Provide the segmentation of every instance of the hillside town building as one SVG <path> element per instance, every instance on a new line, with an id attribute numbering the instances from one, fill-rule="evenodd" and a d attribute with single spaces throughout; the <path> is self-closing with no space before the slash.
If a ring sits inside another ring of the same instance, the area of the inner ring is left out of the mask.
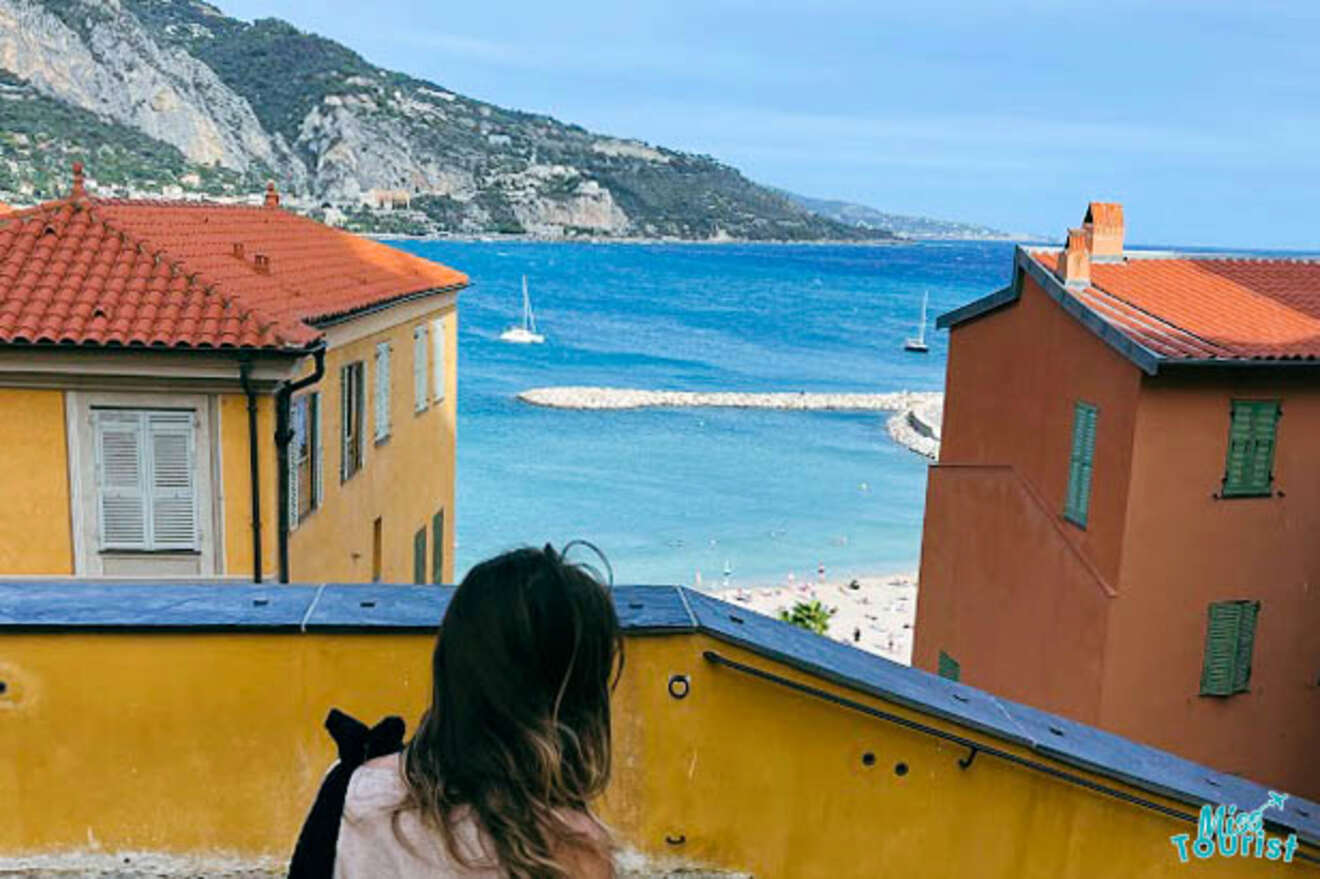
<path id="1" fill-rule="evenodd" d="M 1320 262 L 1304 259 L 1139 251 L 1126 248 L 1123 210 L 1118 204 L 1093 203 L 1063 249 L 1019 247 L 1009 286 L 938 319 L 951 333 L 942 447 L 928 484 L 914 657 L 918 666 L 1300 794 L 1320 794 L 1320 769 L 1311 747 L 1320 729 L 1320 645 L 1314 634 L 1320 619 L 1320 552 L 1320 464 L 1313 449 L 1320 429 Z"/>
<path id="2" fill-rule="evenodd" d="M 6 452 L 0 464 L 0 574 L 88 577 L 234 577 L 255 580 L 442 582 L 452 579 L 456 296 L 468 279 L 457 271 L 282 210 L 273 184 L 260 205 L 108 199 L 90 194 L 77 165 L 69 197 L 0 216 L 0 443 Z"/>

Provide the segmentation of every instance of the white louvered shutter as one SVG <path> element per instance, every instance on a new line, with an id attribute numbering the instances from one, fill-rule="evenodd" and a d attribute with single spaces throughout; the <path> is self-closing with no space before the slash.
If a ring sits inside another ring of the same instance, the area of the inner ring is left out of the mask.
<path id="1" fill-rule="evenodd" d="M 148 549 L 148 534 L 146 524 L 147 498 L 142 436 L 142 421 L 140 413 L 103 409 L 94 413 L 100 545 L 102 549 Z"/>
<path id="2" fill-rule="evenodd" d="M 446 393 L 445 351 L 446 337 L 446 322 L 444 318 L 433 320 L 432 327 L 432 345 L 433 394 L 436 401 L 444 400 Z"/>
<path id="3" fill-rule="evenodd" d="M 323 501 L 322 453 L 321 436 L 321 392 L 315 392 L 311 395 L 310 402 L 311 408 L 310 413 L 309 428 L 311 432 L 311 445 L 313 457 L 312 465 L 314 489 L 313 502 L 313 508 L 319 507 Z"/>
<path id="4" fill-rule="evenodd" d="M 415 402 L 415 411 L 420 412 L 427 408 L 428 403 L 427 384 L 428 375 L 427 366 L 428 347 L 427 342 L 427 330 L 426 325 L 414 327 L 413 348 L 413 375 Z"/>
<path id="5" fill-rule="evenodd" d="M 286 449 L 288 480 L 288 520 L 290 530 L 296 529 L 299 522 L 300 498 L 300 489 L 299 485 L 300 473 L 299 463 L 300 453 L 307 429 L 307 397 L 302 397 L 293 401 L 290 409 L 292 437 Z"/>
<path id="6" fill-rule="evenodd" d="M 390 435 L 390 351 L 388 343 L 379 343 L 376 348 L 376 365 L 374 402 L 375 408 L 375 440 L 381 440 Z"/>
<path id="7" fill-rule="evenodd" d="M 346 366 L 340 369 L 340 421 L 340 469 L 339 476 L 341 483 L 348 478 L 349 472 L 350 439 L 351 433 L 350 420 L 353 416 L 352 408 L 353 404 L 350 386 L 351 378 L 351 368 Z"/>
<path id="8" fill-rule="evenodd" d="M 195 434 L 193 412 L 145 412 L 151 452 L 149 462 L 150 484 L 150 548 L 160 550 L 199 550 L 195 477 Z"/>

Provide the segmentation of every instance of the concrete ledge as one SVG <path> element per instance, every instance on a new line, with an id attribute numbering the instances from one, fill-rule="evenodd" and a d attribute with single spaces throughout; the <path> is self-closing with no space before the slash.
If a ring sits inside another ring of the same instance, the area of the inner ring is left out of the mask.
<path id="1" fill-rule="evenodd" d="M 284 862 L 269 859 L 243 860 L 136 852 L 47 855 L 24 858 L 0 858 L 0 875 L 10 879 L 276 879 L 287 875 L 288 866 Z M 616 879 L 753 879 L 749 874 L 720 872 L 682 864 L 660 864 L 639 854 L 625 851 L 616 860 Z"/>
<path id="2" fill-rule="evenodd" d="M 864 652 L 688 588 L 669 586 L 621 586 L 612 590 L 624 631 L 635 637 L 700 633 L 837 685 L 878 698 L 1030 750 L 1042 756 L 1199 808 L 1204 803 L 1233 803 L 1245 812 L 1266 801 L 1268 790 L 1260 785 L 1057 715 L 1053 715 Z M 7 634 L 99 632 L 151 637 L 195 630 L 252 635 L 340 632 L 374 633 L 434 631 L 453 589 L 433 586 L 353 585 L 245 586 L 200 582 L 117 583 L 25 580 L 0 583 L 0 648 Z M 1311 842 L 1320 841 L 1320 806 L 1295 796 L 1272 821 Z"/>

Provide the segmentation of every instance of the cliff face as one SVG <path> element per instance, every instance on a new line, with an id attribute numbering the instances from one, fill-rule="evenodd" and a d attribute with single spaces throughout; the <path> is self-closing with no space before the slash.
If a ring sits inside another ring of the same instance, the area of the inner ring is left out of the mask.
<path id="1" fill-rule="evenodd" d="M 312 211 L 330 210 L 358 228 L 422 232 L 523 232 L 548 236 L 670 236 L 691 239 L 851 239 L 888 237 L 883 231 L 863 230 L 817 216 L 715 160 L 592 133 L 548 117 L 512 111 L 463 97 L 440 86 L 375 67 L 347 48 L 273 19 L 244 23 L 196 0 L 0 0 L 0 98 L 0 196 L 19 201 L 57 195 L 55 164 L 81 157 L 102 186 L 127 192 L 176 191 L 238 196 L 273 176 L 296 205 Z M 117 156 L 107 173 L 102 145 Z"/>
<path id="2" fill-rule="evenodd" d="M 123 124 L 178 148 L 190 161 L 244 171 L 252 167 L 276 169 L 282 176 L 301 181 L 306 171 L 283 144 L 267 135 L 247 102 L 230 90 L 208 66 L 182 51 L 159 45 L 134 17 L 112 3 L 70 4 L 60 15 L 40 5 L 20 0 L 0 0 L 0 66 L 30 83 L 43 94 Z"/>

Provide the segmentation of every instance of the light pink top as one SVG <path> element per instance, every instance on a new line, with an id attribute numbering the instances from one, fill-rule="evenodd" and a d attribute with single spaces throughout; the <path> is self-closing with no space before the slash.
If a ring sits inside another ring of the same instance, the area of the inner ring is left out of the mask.
<path id="1" fill-rule="evenodd" d="M 461 819 L 454 830 L 460 849 L 479 868 L 471 870 L 456 863 L 446 850 L 443 841 L 434 830 L 424 825 L 416 811 L 395 811 L 407 794 L 399 759 L 395 757 L 370 761 L 355 771 L 349 781 L 336 852 L 334 875 L 336 879 L 499 879 L 507 875 L 481 847 L 481 835 L 474 818 Z"/>
<path id="2" fill-rule="evenodd" d="M 402 775 L 401 754 L 368 761 L 350 776 L 336 852 L 334 879 L 504 879 L 507 875 L 492 855 L 474 816 L 459 816 L 454 832 L 460 850 L 475 867 L 469 868 L 454 862 L 438 833 L 424 824 L 416 812 L 410 810 L 396 811 L 396 807 L 406 799 L 407 790 Z M 574 858 L 570 872 L 578 879 L 610 879 L 614 874 L 607 858 Z M 575 813 L 567 819 L 575 829 L 606 843 L 603 832 L 587 814 Z"/>

